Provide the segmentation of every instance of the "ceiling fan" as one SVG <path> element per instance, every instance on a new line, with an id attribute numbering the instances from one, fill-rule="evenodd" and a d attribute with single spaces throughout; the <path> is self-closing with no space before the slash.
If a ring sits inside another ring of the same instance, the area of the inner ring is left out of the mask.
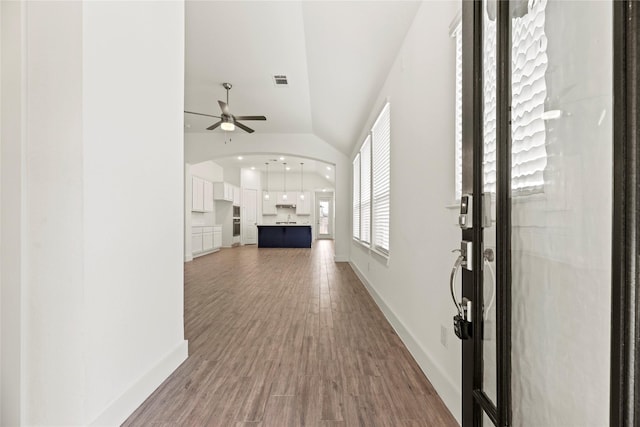
<path id="1" fill-rule="evenodd" d="M 259 120 L 266 121 L 266 116 L 235 116 L 229 112 L 229 91 L 233 86 L 229 83 L 224 82 L 222 85 L 226 90 L 227 94 L 227 98 L 226 102 L 218 101 L 220 107 L 222 112 L 221 116 L 217 116 L 213 115 L 189 111 L 185 111 L 185 113 L 210 117 L 218 118 L 221 120 L 206 128 L 208 130 L 213 130 L 219 127 L 226 131 L 234 131 L 236 126 L 249 133 L 253 133 L 254 130 L 239 122 L 239 120 Z"/>

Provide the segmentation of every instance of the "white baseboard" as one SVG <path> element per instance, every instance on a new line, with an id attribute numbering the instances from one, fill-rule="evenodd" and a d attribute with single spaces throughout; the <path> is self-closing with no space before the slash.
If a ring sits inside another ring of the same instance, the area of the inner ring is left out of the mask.
<path id="1" fill-rule="evenodd" d="M 423 372 L 427 377 L 438 393 L 449 410 L 461 425 L 461 399 L 462 399 L 460 386 L 453 381 L 434 360 L 429 353 L 418 341 L 405 325 L 395 314 L 378 293 L 366 277 L 353 262 L 349 262 L 351 267 L 363 284 L 409 351 Z"/>
<path id="2" fill-rule="evenodd" d="M 117 398 L 109 404 L 105 410 L 89 425 L 94 426 L 120 426 L 152 393 L 188 356 L 188 340 L 183 340 L 171 351 L 166 355 L 154 366 L 144 374 Z"/>
<path id="3" fill-rule="evenodd" d="M 220 251 L 221 248 L 215 248 L 213 249 L 208 251 L 200 252 L 196 254 L 192 255 L 192 259 L 202 256 L 206 255 Z"/>
<path id="4" fill-rule="evenodd" d="M 184 258 L 184 262 L 189 262 L 193 260 L 193 258 L 192 254 L 186 254 Z"/>

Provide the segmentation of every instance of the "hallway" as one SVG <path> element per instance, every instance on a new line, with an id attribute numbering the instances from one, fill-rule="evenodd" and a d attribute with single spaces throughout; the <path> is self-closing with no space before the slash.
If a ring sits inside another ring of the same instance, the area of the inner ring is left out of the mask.
<path id="1" fill-rule="evenodd" d="M 189 342 L 189 357 L 125 422 L 125 426 L 234 426 L 239 425 L 280 426 L 324 425 L 361 426 L 457 426 L 456 422 L 347 263 L 333 263 L 333 241 L 316 241 L 311 249 L 258 249 L 254 246 L 240 247 L 201 257 L 185 265 L 185 335 Z"/>

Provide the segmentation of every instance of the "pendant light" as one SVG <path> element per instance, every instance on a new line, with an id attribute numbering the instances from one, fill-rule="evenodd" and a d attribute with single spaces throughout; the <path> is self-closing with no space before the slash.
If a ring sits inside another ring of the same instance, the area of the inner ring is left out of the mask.
<path id="1" fill-rule="evenodd" d="M 267 191 L 264 197 L 265 200 L 269 200 L 270 199 L 269 188 L 269 163 L 267 162 L 265 163 L 266 167 L 266 185 Z"/>
<path id="2" fill-rule="evenodd" d="M 303 200 L 304 200 L 305 196 L 304 197 L 303 176 L 303 167 L 304 163 L 302 162 L 300 163 L 301 167 L 301 178 L 300 195 L 300 199 Z"/>
<path id="3" fill-rule="evenodd" d="M 283 163 L 284 182 L 283 189 L 283 200 L 287 200 L 288 198 L 286 191 L 286 168 L 287 162 Z"/>

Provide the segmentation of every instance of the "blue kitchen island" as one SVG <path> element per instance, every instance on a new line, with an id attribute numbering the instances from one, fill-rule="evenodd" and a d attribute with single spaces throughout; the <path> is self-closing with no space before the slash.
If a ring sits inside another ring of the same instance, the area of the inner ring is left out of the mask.
<path id="1" fill-rule="evenodd" d="M 258 248 L 311 248 L 312 236 L 311 225 L 293 224 L 277 224 L 273 225 L 258 225 Z"/>

